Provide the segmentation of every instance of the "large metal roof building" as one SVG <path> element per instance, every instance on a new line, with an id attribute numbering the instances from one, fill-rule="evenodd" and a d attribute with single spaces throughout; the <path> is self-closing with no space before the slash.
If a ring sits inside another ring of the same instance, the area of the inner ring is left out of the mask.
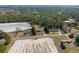
<path id="1" fill-rule="evenodd" d="M 0 30 L 4 32 L 11 32 L 18 31 L 21 30 L 19 31 L 27 30 L 32 28 L 30 24 L 27 22 L 19 22 L 15 23 L 0 23 Z"/>

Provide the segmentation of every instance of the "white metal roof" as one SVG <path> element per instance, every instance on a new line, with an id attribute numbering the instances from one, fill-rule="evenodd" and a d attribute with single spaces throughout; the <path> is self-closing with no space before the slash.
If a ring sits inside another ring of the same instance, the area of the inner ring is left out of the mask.
<path id="1" fill-rule="evenodd" d="M 2 30 L 4 32 L 11 32 L 20 30 L 24 30 L 31 29 L 31 25 L 27 22 L 18 22 L 16 23 L 0 23 L 0 30 Z"/>
<path id="2" fill-rule="evenodd" d="M 31 39 L 27 39 L 19 40 L 15 40 L 14 44 L 12 46 L 8 52 L 9 53 L 58 53 L 58 51 L 56 47 L 52 38 L 47 38 L 49 37 L 45 38 L 39 38 L 35 40 Z"/>

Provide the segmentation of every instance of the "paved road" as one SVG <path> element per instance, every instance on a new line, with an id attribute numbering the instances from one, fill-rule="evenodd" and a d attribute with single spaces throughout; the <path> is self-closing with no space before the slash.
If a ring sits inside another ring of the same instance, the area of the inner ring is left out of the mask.
<path id="1" fill-rule="evenodd" d="M 52 38 L 40 38 L 36 40 L 30 39 L 25 40 L 27 39 L 24 40 L 15 40 L 15 41 L 12 47 L 10 48 L 9 53 L 57 53 L 58 51 L 54 43 Z"/>

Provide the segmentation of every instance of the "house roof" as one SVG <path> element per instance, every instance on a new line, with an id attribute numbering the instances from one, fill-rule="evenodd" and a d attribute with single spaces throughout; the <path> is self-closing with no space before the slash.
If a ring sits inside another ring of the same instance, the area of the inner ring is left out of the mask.
<path id="1" fill-rule="evenodd" d="M 43 29 L 38 25 L 34 25 L 36 31 L 41 31 Z"/>
<path id="2" fill-rule="evenodd" d="M 63 22 L 68 23 L 74 23 L 76 21 L 72 19 L 70 19 Z"/>

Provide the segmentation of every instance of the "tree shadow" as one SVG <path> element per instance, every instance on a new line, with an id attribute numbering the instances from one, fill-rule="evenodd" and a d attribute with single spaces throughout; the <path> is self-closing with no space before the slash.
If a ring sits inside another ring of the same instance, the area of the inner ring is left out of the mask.
<path id="1" fill-rule="evenodd" d="M 79 47 L 79 43 L 75 42 L 74 41 L 74 45 L 78 47 Z"/>

